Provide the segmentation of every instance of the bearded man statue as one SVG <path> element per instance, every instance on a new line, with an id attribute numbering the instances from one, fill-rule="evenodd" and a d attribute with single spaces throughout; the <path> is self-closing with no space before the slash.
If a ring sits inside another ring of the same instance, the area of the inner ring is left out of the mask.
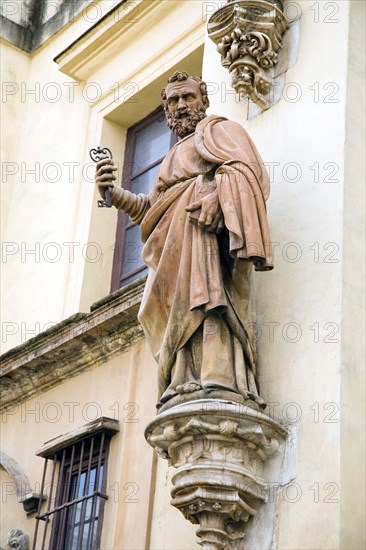
<path id="1" fill-rule="evenodd" d="M 102 160 L 97 165 L 96 181 L 103 198 L 107 186 L 111 188 L 112 205 L 126 212 L 134 223 L 140 224 L 143 246 L 142 257 L 149 270 L 139 314 L 139 319 L 159 368 L 160 411 L 185 401 L 210 397 L 250 404 L 255 408 L 266 406 L 259 395 L 256 370 L 254 297 L 252 278 L 253 270 L 264 271 L 273 268 L 265 201 L 269 194 L 269 180 L 266 170 L 253 142 L 240 124 L 215 115 L 205 115 L 209 104 L 206 84 L 200 79 L 179 71 L 172 75 L 161 94 L 169 128 L 180 138 L 162 161 L 152 192 L 148 195 L 135 195 L 115 184 L 113 160 Z"/>

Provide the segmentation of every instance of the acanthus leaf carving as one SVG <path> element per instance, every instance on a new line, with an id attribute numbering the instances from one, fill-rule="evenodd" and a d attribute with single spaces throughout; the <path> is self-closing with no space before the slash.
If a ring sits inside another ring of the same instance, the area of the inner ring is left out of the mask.
<path id="1" fill-rule="evenodd" d="M 247 97 L 264 110 L 269 107 L 268 95 L 271 87 L 272 79 L 270 71 L 278 61 L 279 52 L 282 46 L 282 37 L 288 26 L 287 22 L 280 8 L 281 4 L 273 0 L 236 0 L 217 10 L 211 17 L 208 23 L 208 35 L 214 41 L 221 56 L 221 65 L 228 69 L 231 75 L 232 86 L 242 99 Z"/>

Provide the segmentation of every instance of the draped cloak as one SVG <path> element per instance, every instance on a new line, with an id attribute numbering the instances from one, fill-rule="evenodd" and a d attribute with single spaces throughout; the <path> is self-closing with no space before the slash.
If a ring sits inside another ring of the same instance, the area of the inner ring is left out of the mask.
<path id="1" fill-rule="evenodd" d="M 199 384 L 206 392 L 223 389 L 260 402 L 256 383 L 254 330 L 255 324 L 252 277 L 253 263 L 257 271 L 273 269 L 265 202 L 269 194 L 269 178 L 258 152 L 248 134 L 239 124 L 211 114 L 197 125 L 195 133 L 179 141 L 170 151 L 162 162 L 153 190 L 149 197 L 149 205 L 141 222 L 141 238 L 144 243 L 142 258 L 150 269 L 138 317 L 159 367 L 159 389 L 162 403 L 177 395 L 177 386 L 191 382 Z M 225 227 L 223 234 L 210 233 L 197 225 L 195 213 L 188 213 L 185 208 L 216 189 L 223 214 Z"/>

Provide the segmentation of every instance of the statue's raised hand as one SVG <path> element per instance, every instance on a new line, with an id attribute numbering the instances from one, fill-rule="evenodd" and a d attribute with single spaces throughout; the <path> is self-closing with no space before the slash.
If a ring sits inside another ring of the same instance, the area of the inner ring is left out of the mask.
<path id="1" fill-rule="evenodd" d="M 95 180 L 98 187 L 99 192 L 103 199 L 105 198 L 105 192 L 107 188 L 113 188 L 116 177 L 113 172 L 117 170 L 112 159 L 103 159 L 98 161 L 96 165 L 96 169 Z"/>

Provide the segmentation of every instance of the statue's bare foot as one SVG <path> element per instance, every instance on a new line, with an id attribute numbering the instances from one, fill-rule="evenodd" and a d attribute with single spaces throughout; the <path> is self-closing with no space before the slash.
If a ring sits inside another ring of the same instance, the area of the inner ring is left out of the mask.
<path id="1" fill-rule="evenodd" d="M 198 384 L 194 383 L 184 383 L 186 384 L 179 385 L 176 387 L 176 391 L 180 394 L 192 393 L 197 391 L 202 390 L 202 386 Z"/>

